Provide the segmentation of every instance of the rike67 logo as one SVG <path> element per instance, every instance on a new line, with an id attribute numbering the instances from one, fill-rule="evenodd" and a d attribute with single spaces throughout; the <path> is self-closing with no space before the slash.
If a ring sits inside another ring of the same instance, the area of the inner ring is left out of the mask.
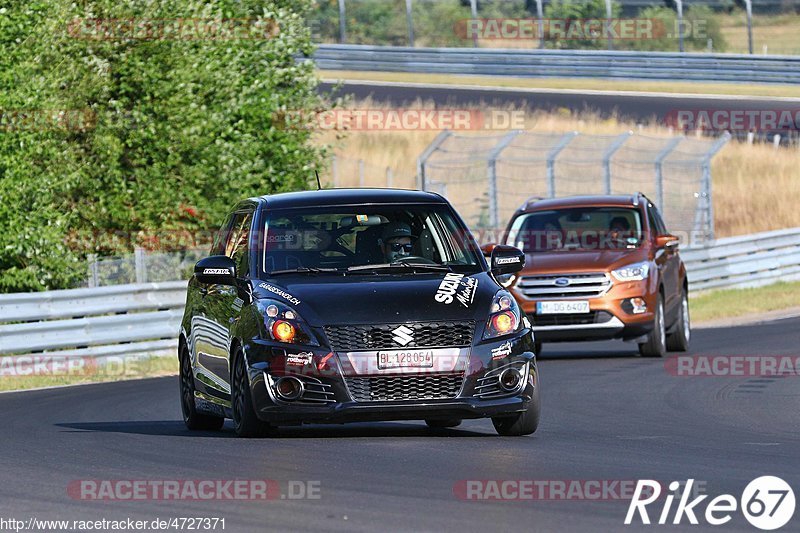
<path id="1" fill-rule="evenodd" d="M 780 478 L 772 476 L 762 476 L 751 481 L 745 488 L 739 500 L 730 494 L 723 494 L 715 497 L 706 503 L 704 513 L 701 505 L 709 495 L 700 495 L 690 500 L 694 479 L 689 479 L 684 485 L 677 481 L 671 482 L 668 487 L 670 491 L 663 500 L 663 506 L 657 517 L 657 523 L 662 525 L 670 523 L 676 525 L 681 524 L 684 518 L 692 525 L 699 525 L 698 514 L 709 525 L 722 525 L 728 523 L 739 508 L 750 525 L 762 530 L 775 530 L 787 524 L 791 519 L 795 510 L 795 495 L 790 485 Z M 638 480 L 624 523 L 629 526 L 637 515 L 642 524 L 652 524 L 647 506 L 659 501 L 649 509 L 654 512 L 661 503 L 662 485 L 656 480 Z M 672 506 L 676 498 L 678 502 L 673 514 Z"/>

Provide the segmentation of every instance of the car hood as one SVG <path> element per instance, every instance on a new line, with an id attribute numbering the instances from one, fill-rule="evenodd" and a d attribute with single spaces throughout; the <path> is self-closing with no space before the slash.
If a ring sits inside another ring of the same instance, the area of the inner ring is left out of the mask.
<path id="1" fill-rule="evenodd" d="M 598 271 L 609 271 L 630 264 L 647 260 L 648 256 L 647 251 L 643 248 L 637 249 L 611 250 L 563 250 L 544 252 L 538 252 L 526 254 L 526 264 L 525 273 L 530 274 L 589 272 Z"/>
<path id="2" fill-rule="evenodd" d="M 313 327 L 337 324 L 366 324 L 453 320 L 485 320 L 493 297 L 501 288 L 490 275 L 484 272 L 472 274 L 433 273 L 390 275 L 363 274 L 342 276 L 334 275 L 307 275 L 297 276 L 285 275 L 271 279 L 265 279 L 254 284 L 254 293 L 257 298 L 270 298 L 297 309 L 301 316 Z"/>

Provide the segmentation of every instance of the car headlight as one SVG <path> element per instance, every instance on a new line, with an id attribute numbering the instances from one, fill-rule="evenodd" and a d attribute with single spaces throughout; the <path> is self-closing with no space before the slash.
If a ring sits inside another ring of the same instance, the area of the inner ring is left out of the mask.
<path id="1" fill-rule="evenodd" d="M 483 338 L 488 339 L 503 336 L 514 332 L 518 330 L 521 323 L 519 306 L 514 298 L 508 291 L 501 290 L 496 293 L 493 299 Z"/>
<path id="2" fill-rule="evenodd" d="M 265 337 L 279 342 L 306 345 L 318 346 L 319 344 L 308 325 L 295 310 L 284 304 L 275 300 L 267 299 L 257 300 L 258 308 L 262 316 L 265 329 L 264 333 Z"/>
<path id="3" fill-rule="evenodd" d="M 614 270 L 610 273 L 618 280 L 624 282 L 629 281 L 638 281 L 646 279 L 648 277 L 650 266 L 648 261 L 628 265 L 624 267 Z"/>

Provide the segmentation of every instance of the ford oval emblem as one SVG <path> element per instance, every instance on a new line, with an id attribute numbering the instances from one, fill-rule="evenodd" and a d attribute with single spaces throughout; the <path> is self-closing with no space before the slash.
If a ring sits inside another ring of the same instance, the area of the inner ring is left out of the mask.
<path id="1" fill-rule="evenodd" d="M 560 277 L 555 279 L 554 282 L 555 285 L 561 287 L 565 287 L 570 285 L 570 281 L 569 279 L 564 277 Z"/>

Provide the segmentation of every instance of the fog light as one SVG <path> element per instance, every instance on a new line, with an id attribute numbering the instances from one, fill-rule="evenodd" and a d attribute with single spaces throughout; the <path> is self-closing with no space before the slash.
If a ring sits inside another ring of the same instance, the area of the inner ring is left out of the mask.
<path id="1" fill-rule="evenodd" d="M 632 312 L 635 314 L 640 314 L 646 312 L 647 308 L 645 300 L 642 298 L 631 298 L 630 301 L 632 308 Z"/>
<path id="2" fill-rule="evenodd" d="M 279 378 L 275 384 L 275 390 L 278 397 L 283 400 L 288 401 L 293 401 L 299 399 L 302 395 L 304 391 L 303 383 L 297 378 L 289 376 Z"/>
<path id="3" fill-rule="evenodd" d="M 509 392 L 516 389 L 522 380 L 522 375 L 516 368 L 508 368 L 501 373 L 498 378 L 499 384 L 502 389 Z"/>

